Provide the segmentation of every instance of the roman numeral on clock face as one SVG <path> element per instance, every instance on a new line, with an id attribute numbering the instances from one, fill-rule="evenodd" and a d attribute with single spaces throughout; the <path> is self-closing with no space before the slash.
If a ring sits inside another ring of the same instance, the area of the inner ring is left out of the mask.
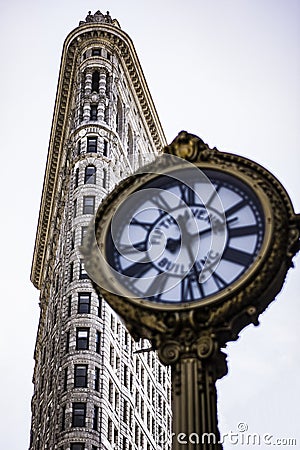
<path id="1" fill-rule="evenodd" d="M 163 211 L 167 212 L 171 210 L 170 205 L 167 199 L 165 198 L 164 198 L 163 194 L 159 194 L 161 195 L 154 196 L 151 198 L 151 202 L 158 208 Z"/>
<path id="2" fill-rule="evenodd" d="M 166 284 L 168 280 L 168 274 L 158 273 L 158 275 L 154 277 L 153 281 L 147 290 L 145 294 L 145 297 L 151 297 L 155 298 L 156 301 L 160 301 L 160 299 L 163 293 Z"/>
<path id="3" fill-rule="evenodd" d="M 141 242 L 129 244 L 118 244 L 118 245 L 117 249 L 120 254 L 124 256 L 132 254 L 137 253 L 137 251 L 143 252 L 146 251 L 147 247 L 147 242 L 145 241 L 141 241 Z"/>
<path id="4" fill-rule="evenodd" d="M 148 222 L 144 222 L 140 221 L 133 217 L 131 220 L 130 225 L 132 225 L 139 226 L 143 228 L 147 231 L 151 230 L 153 224 Z"/>
<path id="5" fill-rule="evenodd" d="M 226 218 L 230 217 L 230 216 L 238 211 L 248 204 L 248 202 L 244 199 L 243 199 L 237 203 L 226 210 L 225 213 Z"/>
<path id="6" fill-rule="evenodd" d="M 179 184 L 179 186 L 181 198 L 183 201 L 184 202 L 189 205 L 195 205 L 197 202 L 199 205 L 199 200 L 194 190 L 190 187 L 184 184 Z"/>
<path id="7" fill-rule="evenodd" d="M 229 237 L 231 238 L 238 237 L 246 236 L 256 234 L 259 232 L 259 228 L 258 225 L 251 225 L 247 226 L 232 228 L 228 228 Z"/>
<path id="8" fill-rule="evenodd" d="M 198 279 L 196 279 L 194 274 L 190 272 L 190 273 L 185 276 L 186 277 L 182 279 L 181 284 L 181 301 L 192 301 L 196 299 L 199 299 L 204 297 L 203 287 L 202 287 L 201 283 L 198 282 Z"/>
<path id="9" fill-rule="evenodd" d="M 218 288 L 218 289 L 222 289 L 226 287 L 228 284 L 222 277 L 215 272 L 213 272 L 212 275 L 212 277 L 216 284 Z"/>
<path id="10" fill-rule="evenodd" d="M 252 263 L 253 259 L 253 254 L 250 254 L 241 250 L 236 249 L 229 247 L 227 247 L 224 252 L 222 258 L 226 260 L 240 265 L 246 267 L 250 265 Z"/>
<path id="11" fill-rule="evenodd" d="M 124 269 L 122 273 L 126 276 L 129 277 L 136 278 L 140 278 L 150 270 L 151 270 L 153 266 L 152 265 L 150 261 L 149 263 L 147 257 L 139 262 L 137 262 Z"/>

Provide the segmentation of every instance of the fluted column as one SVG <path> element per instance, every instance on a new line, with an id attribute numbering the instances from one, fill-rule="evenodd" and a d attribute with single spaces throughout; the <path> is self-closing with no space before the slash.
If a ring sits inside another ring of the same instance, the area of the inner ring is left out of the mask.
<path id="1" fill-rule="evenodd" d="M 200 336 L 196 343 L 183 345 L 175 340 L 165 341 L 158 350 L 159 357 L 164 364 L 170 364 L 172 369 L 172 406 L 173 416 L 172 439 L 172 450 L 222 450 L 223 446 L 219 443 L 220 435 L 218 428 L 216 381 L 227 374 L 226 355 L 221 352 L 216 342 L 209 336 Z"/>

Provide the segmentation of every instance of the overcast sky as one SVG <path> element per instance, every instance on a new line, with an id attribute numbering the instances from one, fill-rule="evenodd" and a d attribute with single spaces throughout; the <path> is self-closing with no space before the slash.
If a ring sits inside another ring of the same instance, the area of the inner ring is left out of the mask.
<path id="1" fill-rule="evenodd" d="M 0 117 L 2 230 L 0 359 L 1 371 L 0 448 L 4 450 L 23 450 L 28 448 L 30 423 L 30 401 L 32 394 L 33 355 L 39 316 L 39 293 L 30 283 L 29 278 L 62 46 L 66 35 L 86 17 L 88 10 L 110 11 L 133 40 L 168 140 L 172 140 L 182 128 L 199 136 L 212 147 L 240 154 L 255 160 L 273 172 L 289 192 L 296 211 L 300 212 L 299 183 L 300 153 L 300 0 L 294 0 L 126 0 L 0 1 L 1 26 Z M 276 438 L 297 438 L 300 446 L 299 344 L 300 336 L 299 293 L 300 257 L 295 259 L 296 268 L 290 271 L 282 292 L 261 318 L 261 325 L 257 328 L 250 326 L 242 332 L 239 340 L 227 347 L 229 374 L 218 383 L 220 429 L 222 433 L 236 432 L 239 423 L 248 424 L 248 433 L 272 434 Z M 224 449 L 245 448 L 225 441 Z M 261 444 L 260 449 L 271 447 Z"/>

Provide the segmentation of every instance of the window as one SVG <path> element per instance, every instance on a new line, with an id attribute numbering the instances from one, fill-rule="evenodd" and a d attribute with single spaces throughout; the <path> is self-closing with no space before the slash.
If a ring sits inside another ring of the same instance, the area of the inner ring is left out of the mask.
<path id="1" fill-rule="evenodd" d="M 91 105 L 90 112 L 90 120 L 95 121 L 97 120 L 98 113 L 98 109 L 97 105 Z"/>
<path id="2" fill-rule="evenodd" d="M 83 280 L 84 279 L 89 279 L 89 277 L 84 267 L 84 265 L 83 261 L 80 261 L 80 268 L 79 279 Z"/>
<path id="3" fill-rule="evenodd" d="M 83 108 L 82 104 L 79 108 L 79 121 L 82 122 L 83 120 Z M 78 156 L 81 152 L 81 149 L 79 154 L 78 152 Z"/>
<path id="4" fill-rule="evenodd" d="M 71 282 L 73 281 L 74 269 L 74 262 L 71 262 L 70 265 L 69 277 L 69 281 Z"/>
<path id="5" fill-rule="evenodd" d="M 93 430 L 98 430 L 98 423 L 99 407 L 95 405 L 94 405 L 93 422 Z"/>
<path id="6" fill-rule="evenodd" d="M 93 196 L 84 196 L 83 199 L 83 214 L 94 214 L 95 206 L 95 197 Z"/>
<path id="7" fill-rule="evenodd" d="M 120 396 L 118 391 L 115 391 L 115 410 L 118 410 L 119 408 L 119 400 Z"/>
<path id="8" fill-rule="evenodd" d="M 118 97 L 117 103 L 117 107 L 116 124 L 116 130 L 120 137 L 122 137 L 123 119 L 123 109 L 122 104 L 119 98 Z"/>
<path id="9" fill-rule="evenodd" d="M 113 426 L 112 421 L 109 417 L 108 419 L 108 440 L 110 443 L 110 444 L 114 443 L 112 442 L 113 436 Z"/>
<path id="10" fill-rule="evenodd" d="M 130 383 L 129 388 L 132 393 L 133 387 L 133 375 L 134 374 L 130 373 Z"/>
<path id="11" fill-rule="evenodd" d="M 112 77 L 108 75 L 107 74 L 106 81 L 106 96 L 109 97 L 110 97 L 110 94 L 112 82 Z"/>
<path id="12" fill-rule="evenodd" d="M 91 294 L 89 293 L 78 293 L 78 314 L 89 314 L 90 312 L 91 298 Z"/>
<path id="13" fill-rule="evenodd" d="M 64 370 L 64 391 L 68 390 L 67 389 L 68 373 L 68 368 L 67 366 Z"/>
<path id="14" fill-rule="evenodd" d="M 133 155 L 133 135 L 132 130 L 129 124 L 128 127 L 128 140 L 127 144 L 128 148 L 128 155 L 131 156 Z"/>
<path id="15" fill-rule="evenodd" d="M 75 229 L 72 233 L 71 240 L 71 249 L 72 251 L 75 247 Z"/>
<path id="16" fill-rule="evenodd" d="M 110 347 L 110 364 L 113 369 L 114 367 L 114 349 L 112 345 Z"/>
<path id="17" fill-rule="evenodd" d="M 53 310 L 53 323 L 55 324 L 57 320 L 57 314 L 58 306 L 56 303 Z M 59 277 L 57 277 L 56 284 L 56 293 L 58 292 L 59 282 Z"/>
<path id="18" fill-rule="evenodd" d="M 87 232 L 88 228 L 87 226 L 83 226 L 81 229 L 81 245 L 83 245 L 84 239 Z"/>
<path id="19" fill-rule="evenodd" d="M 75 171 L 74 182 L 74 188 L 77 188 L 78 187 L 79 177 L 79 169 L 78 167 Z"/>
<path id="20" fill-rule="evenodd" d="M 110 110 L 108 106 L 106 104 L 104 107 L 104 121 L 108 124 L 109 124 Z"/>
<path id="21" fill-rule="evenodd" d="M 87 328 L 77 328 L 76 333 L 76 350 L 84 350 L 88 349 L 89 345 L 89 329 Z"/>
<path id="22" fill-rule="evenodd" d="M 144 420 L 144 401 L 145 400 L 141 399 L 141 410 L 140 412 L 142 420 Z"/>
<path id="23" fill-rule="evenodd" d="M 98 94 L 99 90 L 99 73 L 98 71 L 94 71 L 92 74 L 92 92 L 97 92 Z"/>
<path id="24" fill-rule="evenodd" d="M 119 433 L 117 428 L 114 428 L 114 440 L 115 448 L 118 448 L 118 445 Z"/>
<path id="25" fill-rule="evenodd" d="M 94 445 L 92 445 L 92 450 L 98 450 L 98 447 Z"/>
<path id="26" fill-rule="evenodd" d="M 101 48 L 93 48 L 92 51 L 92 56 L 101 56 Z"/>
<path id="27" fill-rule="evenodd" d="M 71 446 L 71 450 L 83 450 L 85 449 L 85 445 L 81 443 L 72 443 Z"/>
<path id="28" fill-rule="evenodd" d="M 115 330 L 115 318 L 113 314 L 111 314 L 111 319 L 110 323 L 111 321 L 110 326 L 112 331 L 114 332 Z"/>
<path id="29" fill-rule="evenodd" d="M 100 369 L 97 367 L 95 367 L 94 384 L 94 388 L 97 392 L 99 389 L 99 385 Z"/>
<path id="30" fill-rule="evenodd" d="M 127 387 L 128 387 L 128 366 L 124 364 L 124 386 Z"/>
<path id="31" fill-rule="evenodd" d="M 101 333 L 98 331 L 96 331 L 96 353 L 100 354 L 100 349 L 101 337 Z"/>
<path id="32" fill-rule="evenodd" d="M 83 387 L 83 388 L 87 387 L 87 377 L 88 369 L 87 365 L 75 365 L 74 370 L 74 387 Z"/>
<path id="33" fill-rule="evenodd" d="M 71 315 L 72 302 L 72 298 L 70 295 L 68 298 L 68 309 L 67 314 L 69 318 Z"/>
<path id="34" fill-rule="evenodd" d="M 65 404 L 62 408 L 62 414 L 61 429 L 62 431 L 65 430 L 65 421 L 66 411 L 66 407 Z"/>
<path id="35" fill-rule="evenodd" d="M 87 140 L 87 152 L 90 153 L 97 153 L 97 137 L 88 137 Z"/>
<path id="36" fill-rule="evenodd" d="M 103 188 L 106 188 L 107 184 L 107 170 L 105 169 L 103 169 L 103 181 L 102 185 L 103 183 Z"/>
<path id="37" fill-rule="evenodd" d="M 125 399 L 124 401 L 123 414 L 123 420 L 126 424 L 127 422 L 128 406 L 128 403 Z"/>
<path id="38" fill-rule="evenodd" d="M 104 156 L 108 156 L 108 141 L 104 140 L 103 150 L 103 154 Z"/>
<path id="39" fill-rule="evenodd" d="M 74 427 L 85 427 L 86 413 L 86 404 L 84 403 L 73 403 L 72 425 Z"/>
<path id="40" fill-rule="evenodd" d="M 81 153 L 81 141 L 80 139 L 77 143 L 77 154 L 80 155 Z"/>
<path id="41" fill-rule="evenodd" d="M 113 389 L 113 383 L 110 379 L 109 382 L 109 401 L 112 406 L 113 404 L 113 394 L 114 390 Z"/>
<path id="42" fill-rule="evenodd" d="M 52 391 L 53 382 L 53 378 L 51 375 L 50 378 L 48 388 L 48 393 L 49 395 Z"/>
<path id="43" fill-rule="evenodd" d="M 67 331 L 66 336 L 66 341 L 65 352 L 68 353 L 69 351 L 69 347 L 70 335 L 70 331 Z"/>
<path id="44" fill-rule="evenodd" d="M 75 199 L 73 205 L 73 217 L 75 218 L 77 215 L 77 199 Z"/>
<path id="45" fill-rule="evenodd" d="M 102 317 L 101 316 L 102 300 L 100 296 L 98 296 L 98 317 Z"/>
<path id="46" fill-rule="evenodd" d="M 84 183 L 87 184 L 95 184 L 96 182 L 96 167 L 92 165 L 90 165 L 85 168 L 85 176 Z"/>

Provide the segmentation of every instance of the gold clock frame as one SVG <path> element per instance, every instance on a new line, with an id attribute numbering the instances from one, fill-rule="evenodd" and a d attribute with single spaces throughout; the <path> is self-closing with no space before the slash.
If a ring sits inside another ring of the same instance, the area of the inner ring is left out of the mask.
<path id="1" fill-rule="evenodd" d="M 164 153 L 170 155 L 173 163 L 170 168 L 170 161 L 160 157 L 153 163 L 143 169 L 144 174 L 138 173 L 121 182 L 99 207 L 82 252 L 85 258 L 85 267 L 91 278 L 98 294 L 102 295 L 123 320 L 127 328 L 135 339 L 145 338 L 149 339 L 161 362 L 171 366 L 172 391 L 173 429 L 172 437 L 191 433 L 199 437 L 214 436 L 214 443 L 196 444 L 188 444 L 188 450 L 222 450 L 218 426 L 216 380 L 227 374 L 226 355 L 221 351 L 228 341 L 237 340 L 240 330 L 251 323 L 258 324 L 258 317 L 275 298 L 281 289 L 289 268 L 293 265 L 292 259 L 300 248 L 300 214 L 295 214 L 290 198 L 280 182 L 266 169 L 253 161 L 240 156 L 211 149 L 198 137 L 182 131 L 170 145 L 164 148 Z M 209 301 L 200 301 L 179 305 L 161 304 L 130 297 L 132 293 L 122 289 L 122 294 L 117 295 L 102 287 L 103 278 L 113 284 L 112 274 L 106 271 L 99 256 L 104 249 L 106 235 L 112 216 L 118 205 L 130 193 L 135 191 L 143 184 L 159 174 L 180 168 L 180 158 L 194 164 L 201 169 L 209 168 L 229 173 L 240 179 L 254 191 L 261 203 L 265 216 L 265 234 L 263 243 L 257 259 L 230 290 L 223 290 Z M 175 439 L 172 450 L 181 450 L 181 444 Z"/>
<path id="2" fill-rule="evenodd" d="M 109 289 L 109 284 L 112 291 L 118 291 L 119 295 L 136 306 L 140 306 L 152 310 L 166 311 L 170 310 L 175 311 L 189 310 L 223 301 L 232 296 L 250 283 L 261 268 L 271 245 L 273 230 L 273 214 L 267 197 L 256 181 L 251 178 L 242 177 L 239 173 L 234 173 L 228 168 L 222 169 L 215 164 L 198 162 L 193 165 L 202 170 L 212 170 L 233 176 L 238 179 L 251 189 L 256 195 L 262 208 L 264 215 L 264 236 L 261 248 L 254 262 L 239 279 L 227 288 L 217 293 L 200 300 L 187 303 L 171 303 L 157 302 L 150 300 L 134 297 L 131 291 L 120 284 L 114 277 L 108 265 L 103 265 L 102 272 L 103 278 L 103 282 Z M 97 213 L 95 224 L 96 230 L 96 239 L 99 247 L 105 255 L 107 254 L 106 243 L 106 236 L 111 225 L 111 221 L 116 211 L 122 204 L 125 198 L 140 189 L 141 186 L 153 180 L 161 175 L 153 172 L 129 177 L 126 181 L 120 185 L 120 192 L 116 191 L 102 204 Z M 162 175 L 167 175 L 181 169 L 188 170 L 185 164 L 181 164 L 179 160 L 175 159 L 172 167 L 166 167 L 163 171 Z M 107 289 L 102 288 L 106 293 L 111 291 Z"/>
<path id="3" fill-rule="evenodd" d="M 134 174 L 120 183 L 99 207 L 92 230 L 89 234 L 89 239 L 84 250 L 86 269 L 93 280 L 98 280 L 94 285 L 99 294 L 103 295 L 110 305 L 125 320 L 134 335 L 152 338 L 159 331 L 167 331 L 169 323 L 181 322 L 184 316 L 188 316 L 188 322 L 195 327 L 205 328 L 220 325 L 241 319 L 243 326 L 245 322 L 257 322 L 258 316 L 275 297 L 281 288 L 287 272 L 292 263 L 292 258 L 299 247 L 299 215 L 295 215 L 290 198 L 280 182 L 267 170 L 255 162 L 240 156 L 219 151 L 215 148 L 211 149 L 198 137 L 182 131 L 171 145 L 165 148 L 164 152 L 173 156 L 172 165 L 159 156 L 155 162 L 143 168 L 143 172 Z M 114 213 L 126 197 L 140 188 L 144 184 L 162 174 L 166 174 L 185 167 L 181 162 L 183 158 L 201 169 L 210 169 L 232 175 L 248 186 L 257 196 L 261 204 L 265 218 L 265 234 L 259 254 L 248 270 L 232 285 L 216 294 L 195 302 L 179 304 L 164 304 L 134 297 L 128 289 L 119 285 L 105 265 L 101 264 L 97 245 L 105 255 L 105 237 Z M 114 294 L 101 286 L 101 277 L 105 284 L 111 287 L 113 292 L 117 289 L 118 294 Z"/>

